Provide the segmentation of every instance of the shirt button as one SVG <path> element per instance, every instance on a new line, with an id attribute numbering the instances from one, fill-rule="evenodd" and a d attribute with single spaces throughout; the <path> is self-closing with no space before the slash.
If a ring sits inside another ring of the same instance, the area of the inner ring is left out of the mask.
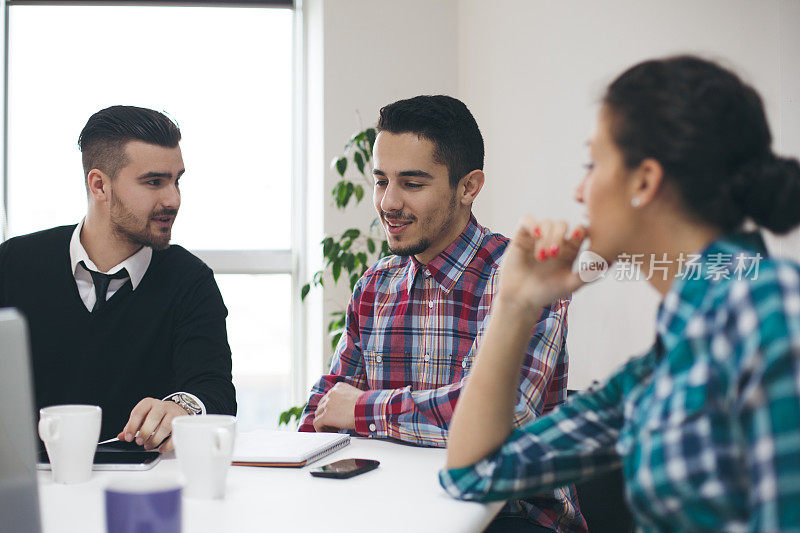
<path id="1" fill-rule="evenodd" d="M 428 303 L 428 307 L 431 308 L 435 307 L 434 306 L 434 302 L 433 301 L 429 301 Z"/>
<path id="2" fill-rule="evenodd" d="M 428 362 L 430 359 L 430 355 L 427 355 L 427 353 L 424 357 L 424 361 Z"/>
<path id="3" fill-rule="evenodd" d="M 467 367 L 467 362 L 465 361 L 463 361 L 462 364 L 461 363 L 462 368 L 466 369 Z"/>
<path id="4" fill-rule="evenodd" d="M 380 356 L 376 356 L 376 362 L 380 363 L 381 361 L 382 363 L 382 357 Z"/>
<path id="5" fill-rule="evenodd" d="M 375 432 L 376 430 L 376 426 L 375 424 L 371 424 L 369 425 L 369 429 L 371 432 Z"/>
<path id="6" fill-rule="evenodd" d="M 425 269 L 423 272 L 426 277 L 430 277 L 431 275 L 428 269 Z"/>

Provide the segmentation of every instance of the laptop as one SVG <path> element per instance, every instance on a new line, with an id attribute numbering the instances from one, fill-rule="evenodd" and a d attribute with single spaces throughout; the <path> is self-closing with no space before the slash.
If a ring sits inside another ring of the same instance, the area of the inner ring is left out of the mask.
<path id="1" fill-rule="evenodd" d="M 36 470 L 36 456 L 38 448 L 35 432 L 35 418 L 27 325 L 23 316 L 16 309 L 0 309 L 0 514 L 3 530 L 40 533 L 40 522 Z"/>

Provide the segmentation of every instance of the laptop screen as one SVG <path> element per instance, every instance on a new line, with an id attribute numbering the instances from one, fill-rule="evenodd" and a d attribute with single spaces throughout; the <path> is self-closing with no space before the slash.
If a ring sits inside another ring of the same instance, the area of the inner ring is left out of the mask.
<path id="1" fill-rule="evenodd" d="M 33 400 L 31 366 L 29 358 L 29 346 L 26 322 L 20 313 L 12 309 L 0 309 L 0 514 L 3 530 L 40 532 L 40 524 L 35 464 L 38 441 L 35 435 L 35 416 Z"/>

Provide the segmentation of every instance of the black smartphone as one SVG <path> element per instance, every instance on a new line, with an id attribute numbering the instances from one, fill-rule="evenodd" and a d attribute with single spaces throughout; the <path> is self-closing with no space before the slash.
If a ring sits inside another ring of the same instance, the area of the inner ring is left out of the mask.
<path id="1" fill-rule="evenodd" d="M 349 478 L 377 468 L 380 464 L 378 460 L 360 459 L 344 459 L 310 470 L 311 476 L 321 477 L 336 478 L 340 479 Z"/>

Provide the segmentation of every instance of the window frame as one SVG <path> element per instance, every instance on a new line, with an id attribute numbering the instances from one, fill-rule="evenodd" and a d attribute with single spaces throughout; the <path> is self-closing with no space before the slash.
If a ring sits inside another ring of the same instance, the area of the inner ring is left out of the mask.
<path id="1" fill-rule="evenodd" d="M 8 186 L 8 119 L 9 33 L 10 7 L 25 5 L 60 6 L 107 6 L 111 5 L 144 6 L 224 7 L 286 9 L 292 9 L 292 110 L 291 221 L 290 249 L 239 249 L 229 250 L 195 249 L 189 250 L 202 260 L 217 274 L 247 274 L 256 275 L 287 274 L 291 276 L 291 316 L 290 349 L 291 364 L 289 390 L 292 404 L 297 405 L 306 400 L 306 371 L 307 365 L 306 342 L 306 314 L 300 295 L 307 271 L 306 246 L 307 240 L 306 195 L 307 173 L 304 153 L 300 148 L 304 146 L 306 113 L 305 58 L 303 31 L 302 4 L 301 0 L 146 0 L 126 1 L 90 0 L 1 0 L 0 18 L 4 31 L 1 51 L 3 59 L 2 108 L 0 112 L 2 127 L 0 134 L 0 168 L 2 183 L 0 191 L 0 243 L 8 239 L 7 214 L 9 205 Z"/>

